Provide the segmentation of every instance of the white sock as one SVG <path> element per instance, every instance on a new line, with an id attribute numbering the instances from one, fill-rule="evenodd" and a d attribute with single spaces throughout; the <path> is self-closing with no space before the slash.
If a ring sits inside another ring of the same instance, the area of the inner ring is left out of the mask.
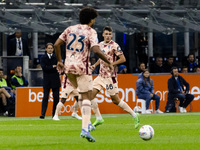
<path id="1" fill-rule="evenodd" d="M 73 113 L 77 113 L 79 106 L 77 101 L 75 99 L 74 105 L 74 109 Z"/>
<path id="2" fill-rule="evenodd" d="M 88 132 L 88 128 L 83 128 L 84 130 Z"/>
<path id="3" fill-rule="evenodd" d="M 88 125 L 90 121 L 91 115 L 91 101 L 86 99 L 87 100 L 83 100 L 82 105 L 82 129 L 86 129 L 84 130 L 88 131 Z"/>
<path id="4" fill-rule="evenodd" d="M 129 114 L 133 116 L 134 119 L 136 117 L 136 113 L 130 108 L 128 104 L 121 100 L 119 104 L 117 105 L 120 107 L 125 111 L 129 113 Z"/>
<path id="5" fill-rule="evenodd" d="M 59 102 L 56 107 L 55 115 L 57 115 L 57 117 L 62 108 L 64 106 L 62 102 Z"/>
<path id="6" fill-rule="evenodd" d="M 103 119 L 102 116 L 99 116 L 95 118 L 100 121 L 101 120 Z"/>
<path id="7" fill-rule="evenodd" d="M 102 117 L 100 111 L 98 107 L 98 105 L 97 101 L 93 99 L 91 102 L 91 106 L 93 111 L 95 114 L 97 120 L 102 120 Z"/>

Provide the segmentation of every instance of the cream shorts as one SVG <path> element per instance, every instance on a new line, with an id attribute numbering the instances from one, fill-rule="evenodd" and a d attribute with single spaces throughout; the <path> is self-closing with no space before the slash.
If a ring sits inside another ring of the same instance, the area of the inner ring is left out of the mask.
<path id="1" fill-rule="evenodd" d="M 100 91 L 103 87 L 104 88 L 106 89 L 108 94 L 112 96 L 118 93 L 118 83 L 116 79 L 117 78 L 112 77 L 114 78 L 103 78 L 99 76 L 97 76 L 94 80 L 93 84 L 93 88 L 94 88 Z"/>

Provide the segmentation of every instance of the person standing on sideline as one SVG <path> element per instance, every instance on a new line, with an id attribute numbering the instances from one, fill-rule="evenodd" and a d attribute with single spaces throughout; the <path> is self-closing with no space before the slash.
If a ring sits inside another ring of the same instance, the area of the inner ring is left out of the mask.
<path id="1" fill-rule="evenodd" d="M 96 141 L 91 135 L 88 130 L 88 128 L 91 116 L 91 103 L 92 97 L 91 99 L 93 81 L 92 80 L 92 71 L 90 68 L 90 64 L 89 60 L 90 56 L 90 52 L 91 50 L 100 58 L 107 63 L 110 69 L 113 70 L 113 67 L 106 57 L 102 52 L 99 47 L 98 43 L 97 32 L 92 28 L 95 22 L 95 19 L 98 15 L 97 11 L 93 8 L 89 7 L 85 7 L 80 11 L 79 15 L 79 19 L 81 24 L 78 24 L 73 26 L 69 26 L 59 37 L 54 45 L 55 47 L 55 52 L 58 60 L 57 67 L 60 72 L 64 71 L 65 68 L 65 73 L 74 87 L 78 89 L 79 94 L 81 95 L 82 101 L 82 129 L 80 135 L 82 138 L 86 138 L 90 142 L 94 142 Z M 66 42 L 66 54 L 65 65 L 63 65 L 61 57 L 61 51 L 60 46 Z"/>
<path id="2" fill-rule="evenodd" d="M 138 128 L 139 124 L 139 114 L 134 112 L 128 105 L 128 104 L 119 98 L 118 91 L 117 73 L 115 71 L 114 73 L 109 69 L 107 64 L 103 61 L 100 59 L 90 68 L 95 69 L 100 63 L 100 69 L 99 74 L 95 79 L 93 84 L 93 88 L 92 97 L 93 98 L 92 103 L 92 109 L 96 116 L 96 120 L 93 124 L 94 126 L 98 126 L 104 122 L 103 118 L 101 116 L 96 100 L 94 100 L 95 96 L 104 88 L 106 89 L 111 98 L 113 103 L 121 108 L 125 111 L 127 112 L 134 118 L 135 122 L 135 128 Z M 104 26 L 103 33 L 104 41 L 100 42 L 99 44 L 103 53 L 104 53 L 109 61 L 111 61 L 113 66 L 115 66 L 125 62 L 126 60 L 125 56 L 124 56 L 123 52 L 118 44 L 112 40 L 112 36 L 113 36 L 112 32 L 112 28 L 110 26 L 106 26 L 105 28 Z M 117 61 L 117 57 L 119 58 Z"/>
<path id="3" fill-rule="evenodd" d="M 159 110 L 160 99 L 159 95 L 155 94 L 154 91 L 153 81 L 154 80 L 150 79 L 150 74 L 148 70 L 149 69 L 145 69 L 142 74 L 142 77 L 140 76 L 136 83 L 136 94 L 139 99 L 144 99 L 146 102 L 146 113 L 152 113 L 147 109 L 149 109 L 149 105 L 151 100 L 155 100 L 156 101 L 155 105 L 156 105 L 155 109 L 155 113 L 163 113 L 163 112 Z"/>
<path id="4" fill-rule="evenodd" d="M 45 114 L 47 109 L 49 96 L 50 89 L 52 89 L 53 95 L 53 104 L 52 117 L 53 117 L 55 113 L 56 107 L 59 101 L 59 90 L 61 86 L 59 74 L 56 68 L 57 68 L 57 62 L 56 55 L 52 52 L 54 51 L 54 47 L 52 43 L 47 43 L 45 47 L 46 53 L 45 51 L 45 55 L 42 56 L 40 61 L 43 72 L 43 90 L 44 94 L 42 102 L 42 107 L 41 114 L 40 118 L 43 119 L 45 118 Z"/>
<path id="5" fill-rule="evenodd" d="M 174 99 L 177 98 L 180 102 L 178 109 L 179 107 L 179 112 L 183 113 L 187 113 L 186 108 L 193 100 L 195 95 L 189 94 L 190 87 L 189 84 L 183 77 L 178 74 L 178 68 L 176 67 L 172 67 L 171 73 L 172 75 L 168 80 L 168 100 L 165 108 L 165 112 L 175 112 L 172 110 L 175 110 L 175 104 Z M 185 90 L 183 86 L 183 84 L 186 88 Z"/>

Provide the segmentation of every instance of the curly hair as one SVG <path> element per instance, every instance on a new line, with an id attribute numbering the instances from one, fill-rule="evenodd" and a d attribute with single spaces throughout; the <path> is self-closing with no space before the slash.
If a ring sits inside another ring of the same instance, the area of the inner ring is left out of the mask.
<path id="1" fill-rule="evenodd" d="M 81 24 L 86 24 L 90 23 L 91 19 L 95 19 L 98 15 L 98 13 L 94 8 L 90 7 L 84 7 L 80 12 L 79 16 L 79 20 Z"/>

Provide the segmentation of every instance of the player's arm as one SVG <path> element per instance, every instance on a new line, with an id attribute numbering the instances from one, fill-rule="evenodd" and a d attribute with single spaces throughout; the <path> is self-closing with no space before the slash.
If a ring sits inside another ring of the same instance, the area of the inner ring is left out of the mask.
<path id="1" fill-rule="evenodd" d="M 100 59 L 98 59 L 98 61 L 93 65 L 95 69 L 100 63 Z"/>
<path id="2" fill-rule="evenodd" d="M 112 64 L 113 66 L 126 62 L 126 59 L 124 55 L 122 54 L 118 56 L 120 58 L 118 60 L 113 62 Z"/>
<path id="3" fill-rule="evenodd" d="M 98 59 L 98 60 L 95 64 L 91 66 L 91 69 L 94 70 L 100 63 L 100 59 Z"/>
<path id="4" fill-rule="evenodd" d="M 105 62 L 109 64 L 112 64 L 110 62 L 100 49 L 99 46 L 93 46 L 92 49 L 95 54 Z"/>
<path id="5" fill-rule="evenodd" d="M 62 62 L 61 53 L 61 51 L 60 46 L 64 44 L 64 41 L 59 38 L 58 38 L 54 45 L 55 52 L 57 59 L 57 61 Z"/>
<path id="6" fill-rule="evenodd" d="M 113 65 L 111 63 L 103 53 L 100 49 L 99 46 L 93 46 L 92 49 L 95 54 L 105 62 L 109 64 L 109 67 L 112 71 L 113 69 Z"/>
<path id="7" fill-rule="evenodd" d="M 59 71 L 63 72 L 64 68 L 64 66 L 62 62 L 61 54 L 61 50 L 60 47 L 63 43 L 64 45 L 64 41 L 59 38 L 58 38 L 54 45 L 55 52 L 57 59 L 58 62 L 57 65 Z"/>

